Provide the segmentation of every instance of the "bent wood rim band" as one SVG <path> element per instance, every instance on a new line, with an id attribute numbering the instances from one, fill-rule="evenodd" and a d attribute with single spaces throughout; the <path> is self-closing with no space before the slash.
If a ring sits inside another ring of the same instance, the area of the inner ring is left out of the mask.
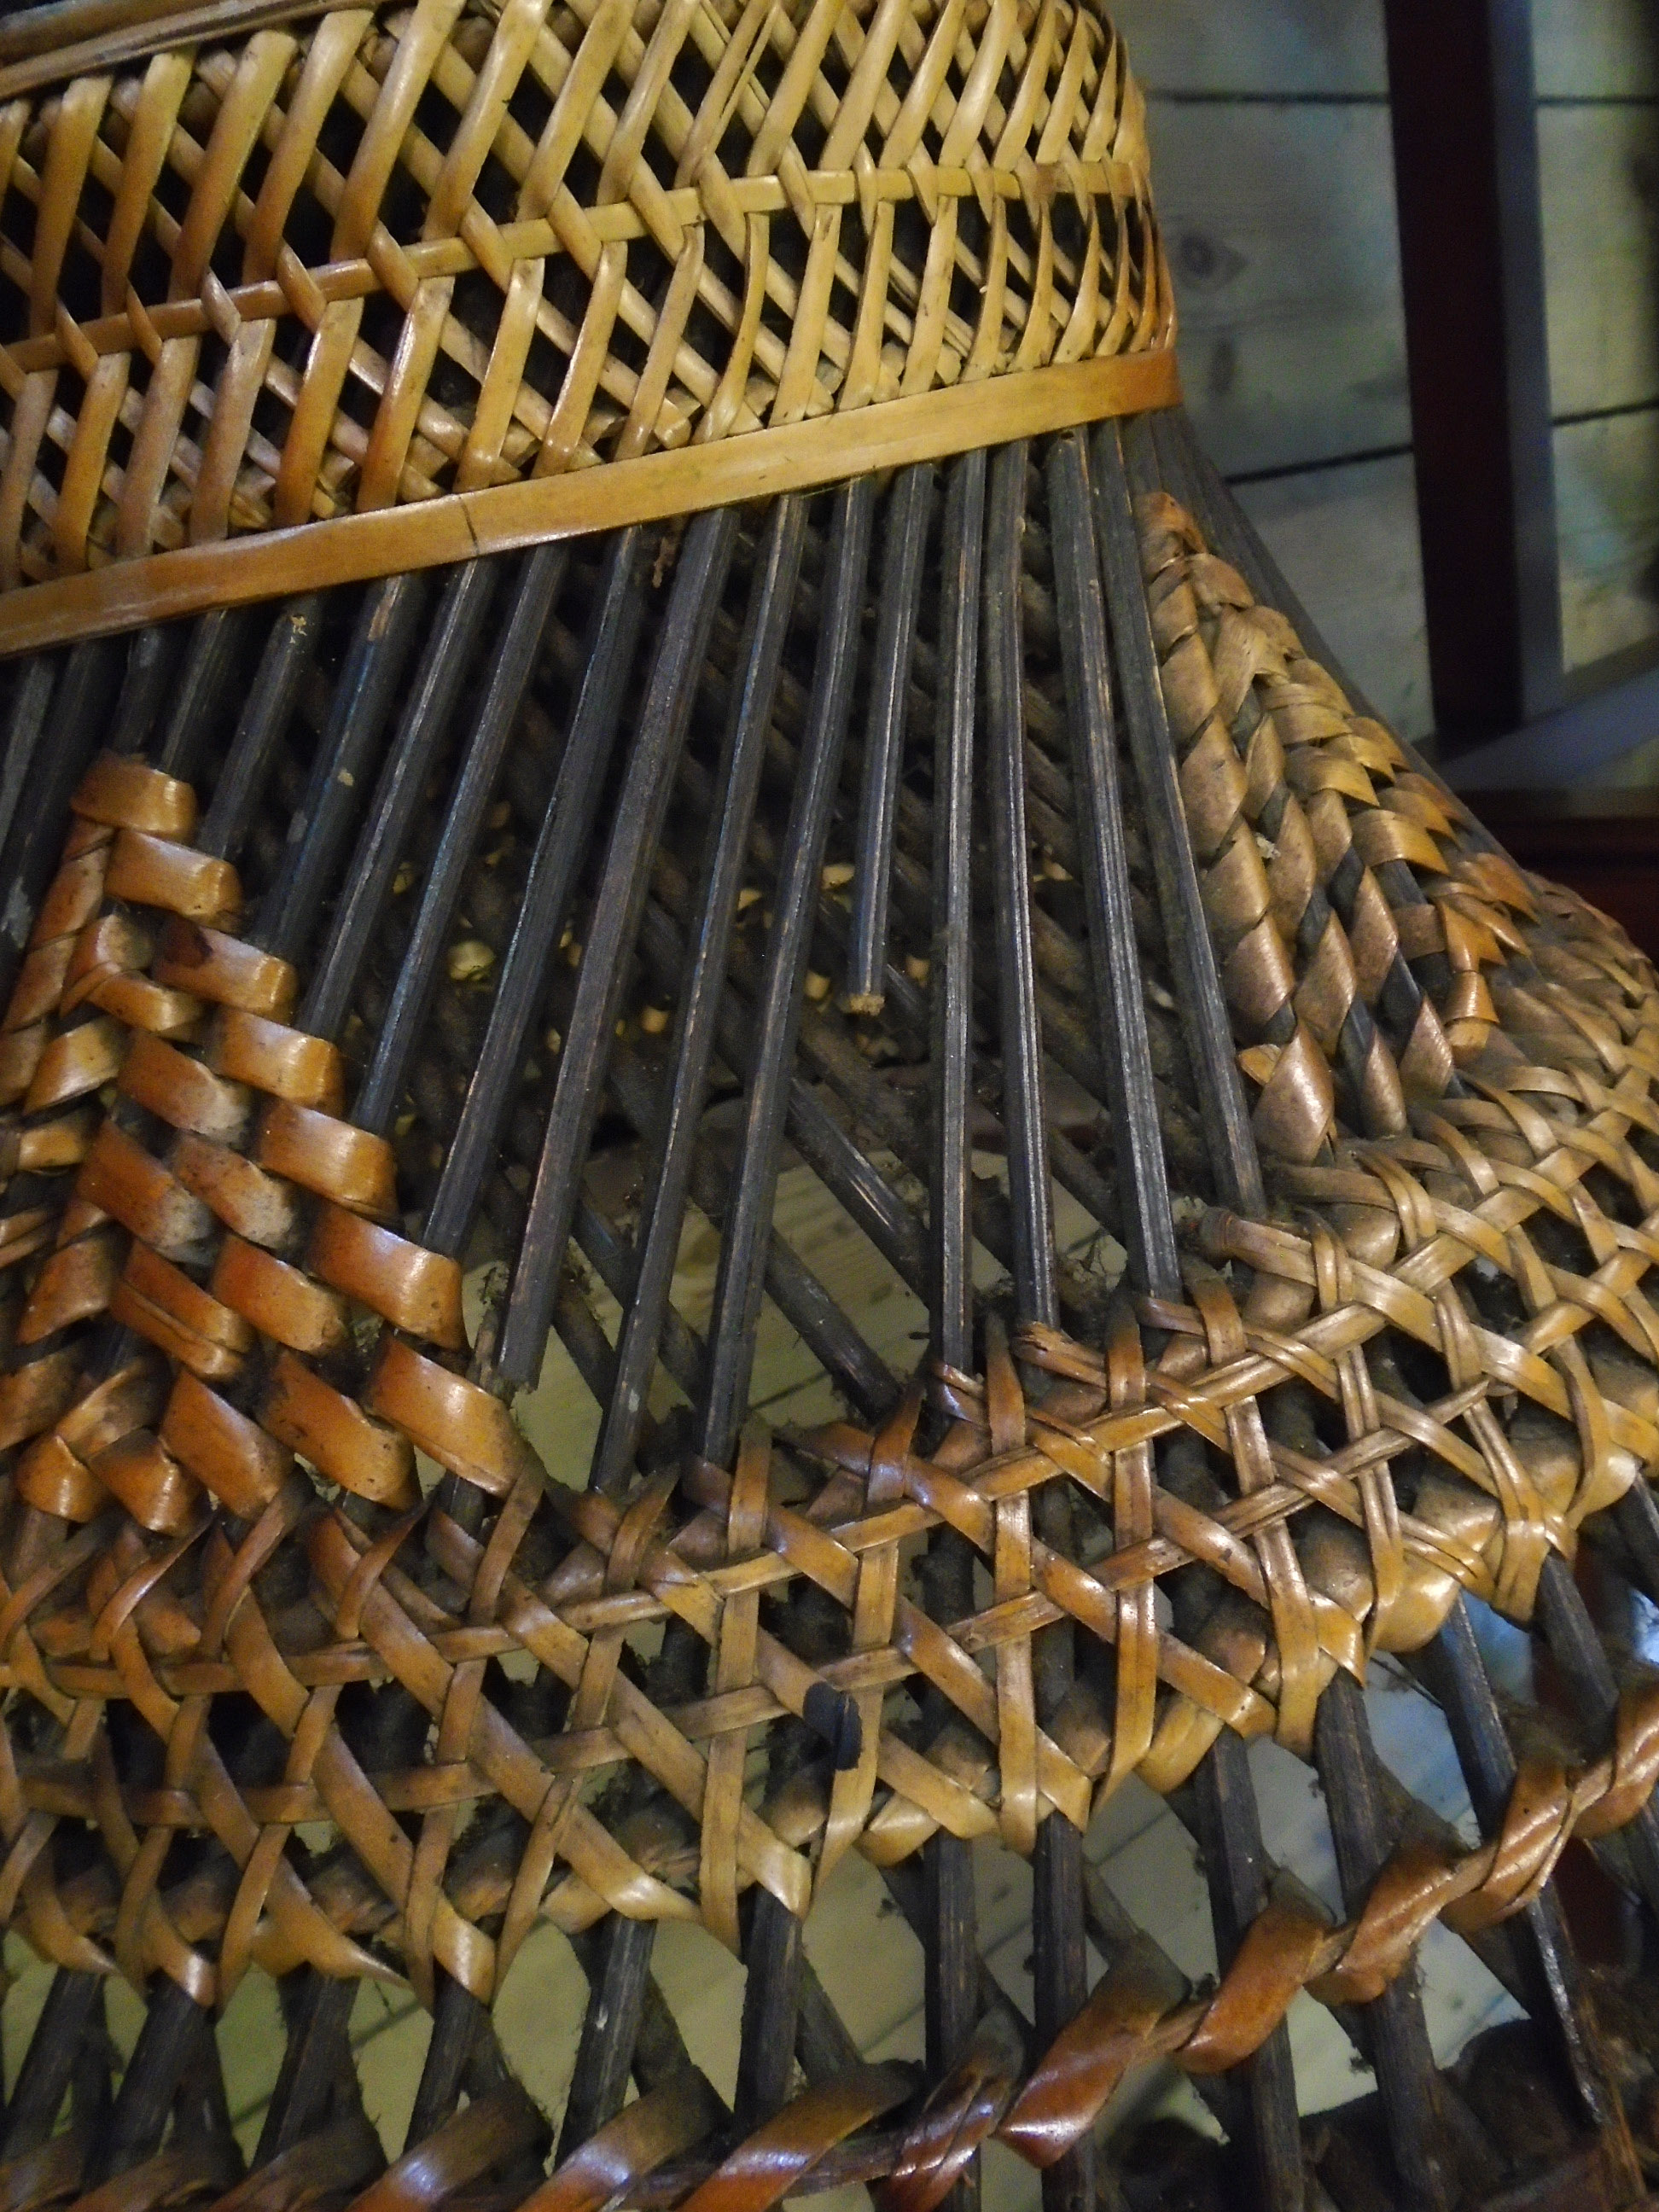
<path id="1" fill-rule="evenodd" d="M 92 70 L 107 70 L 131 64 L 171 45 L 201 39 L 220 40 L 279 24 L 340 12 L 344 0 L 205 0 L 204 4 L 180 7 L 174 0 L 57 0 L 57 3 L 30 8 L 0 27 L 0 100 L 6 100 Z"/>
<path id="2" fill-rule="evenodd" d="M 0 658 L 224 606 L 429 567 L 823 486 L 849 477 L 946 458 L 966 449 L 1179 405 L 1182 393 L 1175 350 L 1160 349 L 987 379 L 738 437 L 553 476 L 152 555 L 0 594 Z"/>

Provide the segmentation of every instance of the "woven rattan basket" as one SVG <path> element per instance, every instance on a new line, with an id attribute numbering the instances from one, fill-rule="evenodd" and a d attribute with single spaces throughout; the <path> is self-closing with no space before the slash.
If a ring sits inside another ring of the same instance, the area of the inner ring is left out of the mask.
<path id="1" fill-rule="evenodd" d="M 1637 2207 L 1659 2161 L 1659 1680 L 1639 1658 L 1659 1581 L 1659 999 L 1652 970 L 1603 917 L 1518 870 L 1344 682 L 1193 442 L 1180 410 L 1138 95 L 1109 27 L 1071 3 L 689 5 L 149 8 L 82 0 L 0 38 L 3 840 L 0 1921 L 55 1972 L 31 2033 L 9 2005 L 0 2201 L 30 2206 L 761 2211 L 790 2196 L 866 2182 L 889 2212 L 977 2203 L 1117 2208 Z M 926 1997 L 922 2062 L 866 2061 L 808 1954 L 814 1908 L 860 1863 L 876 1870 Z M 1089 1839 L 1145 1784 L 1200 1840 L 1218 1975 L 1194 1984 L 1115 1897 Z M 568 2094 L 547 2112 L 514 2079 L 491 2008 L 551 1923 L 589 1988 Z M 683 2033 L 653 1967 L 659 1928 L 695 1923 L 747 1968 L 732 2079 Z M 1340 1877 L 1334 1911 L 1264 1847 L 1248 1745 L 1270 1737 L 1317 1775 Z M 1373 1748 L 1367 1686 L 1415 1680 L 1444 1715 L 1473 1812 L 1462 1828 L 1412 1795 Z M 433 2022 L 404 2139 L 370 2126 L 349 2023 L 373 1984 L 409 1990 Z M 1414 1962 L 1436 1924 L 1475 1952 L 1524 2016 L 1437 2067 Z M 287 2039 L 255 2145 L 234 2130 L 211 2023 L 264 1977 Z M 1376 2087 L 1337 2113 L 1299 2114 L 1285 2014 L 1310 1999 L 1334 2017 Z M 975 1871 L 1000 1851 L 1032 1863 L 1030 2001 L 981 1958 Z M 1170 2061 L 1200 2089 L 1220 2136 L 1127 2121 L 1120 2087 Z M 589 1406 L 580 1443 L 538 1449 L 537 1378 L 559 1364 Z M 1482 1656 L 1495 1614 L 1530 1632 L 1525 1677 L 1501 1703 Z M 826 1223 L 859 1253 L 857 1297 L 825 1279 Z M 794 1364 L 762 1417 L 757 1361 L 781 1340 Z M 819 1236 L 792 1235 L 783 1181 L 812 1192 Z M 111 2041 L 118 1984 L 143 2000 L 136 2040 Z"/>

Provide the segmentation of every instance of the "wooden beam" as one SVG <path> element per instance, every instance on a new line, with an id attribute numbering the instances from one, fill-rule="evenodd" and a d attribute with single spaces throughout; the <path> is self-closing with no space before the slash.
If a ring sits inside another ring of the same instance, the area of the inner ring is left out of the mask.
<path id="1" fill-rule="evenodd" d="M 1594 783 L 1628 754 L 1659 737 L 1659 663 L 1575 700 L 1458 757 L 1449 770 L 1449 779 L 1458 792 L 1473 795 L 1485 791 L 1554 790 Z"/>
<path id="2" fill-rule="evenodd" d="M 1437 726 L 1443 745 L 1455 749 L 1535 719 L 1559 701 L 1561 633 L 1529 0 L 1385 0 L 1398 210 L 1429 653 Z"/>

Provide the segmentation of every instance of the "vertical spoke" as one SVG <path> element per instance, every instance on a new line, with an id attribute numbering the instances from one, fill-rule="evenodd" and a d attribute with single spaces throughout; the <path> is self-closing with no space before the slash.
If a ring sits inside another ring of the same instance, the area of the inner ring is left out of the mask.
<path id="1" fill-rule="evenodd" d="M 454 2112 L 463 2090 L 467 2069 L 481 2034 L 489 2034 L 487 2009 L 481 2002 L 447 1972 L 440 1970 L 431 2033 L 405 2139 L 405 2149 L 413 2148 L 437 2130 Z"/>
<path id="2" fill-rule="evenodd" d="M 933 936 L 930 963 L 934 1141 L 932 1150 L 933 1316 L 937 1356 L 945 1370 L 969 1372 L 975 1358 L 971 1226 L 972 998 L 971 811 L 987 463 L 978 450 L 951 465 L 945 506 L 933 810 Z M 942 2081 L 965 2055 L 979 2015 L 980 1981 L 973 1856 L 969 1843 L 941 1829 L 924 1847 L 925 2051 L 930 2079 Z M 930 1611 L 948 1622 L 972 1608 L 972 1557 L 964 1538 L 947 1528 L 934 1537 L 927 1583 Z M 975 2212 L 981 2191 L 977 2155 L 948 2201 L 951 2212 Z"/>
<path id="3" fill-rule="evenodd" d="M 384 1134 L 396 1115 L 406 1066 L 437 984 L 451 922 L 477 836 L 495 789 L 507 747 L 532 678 L 545 628 L 568 562 L 567 547 L 550 544 L 538 549 L 523 562 L 501 635 L 493 649 L 489 679 L 450 799 L 442 830 L 428 870 L 411 934 L 399 966 L 369 1065 L 352 1108 L 358 1126 Z M 575 710 L 580 721 L 594 680 L 592 670 Z M 570 795 L 562 779 L 551 805 L 556 811 Z"/>
<path id="4" fill-rule="evenodd" d="M 1025 801 L 1026 744 L 1021 620 L 1022 554 L 1028 450 L 1024 441 L 1000 448 L 991 466 L 984 583 L 984 655 L 993 890 L 996 909 L 1004 1124 L 1013 1235 L 1013 1284 L 1019 1317 L 1053 1327 L 1059 1318 L 1042 1040 L 1036 986 Z M 1036 2023 L 1040 2045 L 1050 2042 L 1087 1999 L 1081 1837 L 1067 1819 L 1051 1810 L 1037 1829 L 1034 1855 L 1033 1937 Z M 1091 2212 L 1095 2192 L 1094 2142 L 1087 2136 L 1042 2176 L 1047 2212 Z M 1036 1718 L 1048 1721 L 1071 1686 L 1073 1640 L 1063 1624 L 1033 1639 Z M 1071 1555 L 1070 1504 L 1062 1485 L 1048 1484 L 1038 1492 L 1033 1517 L 1042 1540 L 1063 1555 Z"/>
<path id="5" fill-rule="evenodd" d="M 1025 734 L 1020 604 L 1027 447 L 1022 441 L 1000 448 L 991 468 L 984 587 L 984 651 L 993 888 L 996 910 L 1003 1085 L 1003 1116 L 1014 1234 L 1014 1287 L 1020 1318 L 1054 1326 L 1058 1317 L 1042 1046 L 1036 1006 L 1025 804 Z"/>
<path id="6" fill-rule="evenodd" d="M 632 530 L 619 533 L 611 544 L 585 672 L 556 784 L 526 878 L 519 916 L 500 974 L 485 1038 L 427 1220 L 423 1239 L 432 1249 L 453 1256 L 462 1249 L 507 1104 L 516 1084 L 522 1045 L 540 1003 L 599 809 L 605 774 L 615 742 L 643 611 L 645 585 L 641 532 Z M 454 862 L 457 890 L 470 852 L 470 841 Z M 397 1094 L 394 1089 L 384 1102 L 388 1114 Z"/>
<path id="7" fill-rule="evenodd" d="M 952 465 L 946 497 L 941 581 L 941 610 L 933 806 L 933 933 L 931 964 L 935 1144 L 930 1200 L 937 1280 L 933 1304 L 938 1354 L 945 1366 L 966 1372 L 973 1363 L 971 1190 L 972 1018 L 971 814 L 986 465 L 983 451 L 969 453 Z"/>
<path id="8" fill-rule="evenodd" d="M 1243 1211 L 1262 1206 L 1260 1170 L 1231 1055 L 1231 1035 L 1182 811 L 1124 469 L 1113 432 L 1096 439 L 1093 486 L 1119 689 L 1171 952 L 1181 966 L 1189 1050 L 1219 1188 Z M 1194 1776 L 1194 1803 L 1205 1857 L 1218 1960 L 1226 1968 L 1267 1899 L 1260 1818 L 1244 1745 L 1224 1727 Z M 1304 2194 L 1296 2088 L 1288 2033 L 1282 2023 L 1240 2071 L 1246 2118 L 1242 2124 L 1261 2202 L 1272 2212 L 1299 2212 Z M 1133 1142 L 1131 1115 L 1118 1121 L 1120 1181 L 1135 1182 L 1132 1236 L 1143 1238 L 1138 1272 L 1157 1297 L 1179 1297 L 1181 1282 L 1162 1152 Z M 1116 1086 L 1128 1098 L 1142 1080 L 1141 1054 L 1149 1053 L 1141 993 L 1127 981 L 1110 1006 Z M 1073 648 L 1074 717 L 1090 695 L 1086 630 Z M 1096 891 L 1109 928 L 1115 904 L 1127 915 L 1127 879 L 1114 889 L 1108 875 Z M 1093 804 L 1109 807 L 1119 796 L 1095 769 L 1084 778 Z M 1103 872 L 1115 868 L 1116 854 L 1097 836 Z M 1060 572 L 1075 564 L 1079 520 Z M 1088 599 L 1076 580 L 1068 587 L 1085 611 Z M 1074 489 L 1065 503 L 1068 521 L 1077 504 Z"/>
<path id="9" fill-rule="evenodd" d="M 204 2063 L 204 2039 L 212 2036 L 211 2017 L 174 1982 L 162 1975 L 153 1982 L 144 2021 L 117 2096 L 107 2137 L 90 2160 L 97 2177 L 123 2174 L 152 2156 L 160 2146 L 173 2100 L 188 2070 Z"/>
<path id="10" fill-rule="evenodd" d="M 343 846 L 361 806 L 409 655 L 414 648 L 426 598 L 426 578 L 414 574 L 391 577 L 367 594 L 311 777 L 276 877 L 262 901 L 250 937 L 253 943 L 284 959 L 298 958 L 314 932 L 323 901 L 336 878 Z"/>
<path id="11" fill-rule="evenodd" d="M 644 2010 L 657 1923 L 612 1913 L 588 1946 L 590 1993 L 556 2155 L 560 2162 L 622 2109 Z"/>
<path id="12" fill-rule="evenodd" d="M 846 1004 L 854 1012 L 878 1012 L 884 998 L 893 837 L 902 757 L 912 661 L 932 492 L 933 469 L 922 464 L 905 470 L 896 479 L 889 501 L 862 767 L 862 784 L 846 983 Z"/>
<path id="13" fill-rule="evenodd" d="M 29 804 L 17 810 L 0 851 L 0 882 L 5 885 L 4 904 L 0 908 L 0 1006 L 9 999 L 40 900 L 60 860 L 70 799 L 97 746 L 118 667 L 118 647 L 111 640 L 97 640 L 74 647 L 55 693 L 40 752 L 40 772 L 30 781 Z"/>
<path id="14" fill-rule="evenodd" d="M 200 617 L 192 634 L 166 734 L 155 763 L 162 772 L 192 782 L 200 771 L 204 750 L 219 719 L 244 650 L 258 617 L 255 609 L 219 607 Z"/>
<path id="15" fill-rule="evenodd" d="M 702 1424 L 702 1454 L 718 1466 L 729 1464 L 744 1412 L 759 1316 L 787 1099 L 824 852 L 850 708 L 873 505 L 873 481 L 866 476 L 837 492 L 825 584 L 823 617 L 796 788 L 780 864 L 760 1000 L 757 1007 L 739 1158 L 725 1219 L 710 1328 L 710 1376 Z"/>
<path id="16" fill-rule="evenodd" d="M 1553 1552 L 1547 1557 L 1539 1580 L 1536 1620 L 1571 1698 L 1587 1726 L 1610 1741 L 1619 1706 L 1619 1686 L 1604 1645 L 1567 1562 Z M 1653 1912 L 1659 1915 L 1659 1807 L 1650 1796 L 1621 1832 L 1643 1895 Z"/>
<path id="17" fill-rule="evenodd" d="M 804 541 L 805 503 L 784 499 L 773 507 L 750 590 L 738 664 L 743 674 L 732 706 L 717 786 L 721 793 L 678 1001 L 672 1077 L 657 1149 L 641 1209 L 638 1271 L 618 1340 L 616 1382 L 596 1446 L 591 1480 L 606 1492 L 623 1486 L 636 1448 L 651 1374 L 668 1308 L 738 900 Z"/>
<path id="18" fill-rule="evenodd" d="M 1112 648 L 1127 732 L 1190 1060 L 1204 1104 L 1204 1123 L 1218 1197 L 1243 1214 L 1260 1218 L 1267 1206 L 1193 854 L 1188 840 L 1149 613 L 1140 578 L 1139 557 L 1128 481 L 1115 424 L 1096 432 L 1090 455 Z"/>
<path id="19" fill-rule="evenodd" d="M 757 1885 L 750 1913 L 744 1954 L 747 1972 L 741 2027 L 734 2113 L 739 2129 L 751 2130 L 787 2102 L 795 2049 L 804 1958 L 801 1921 L 763 1887 Z"/>
<path id="20" fill-rule="evenodd" d="M 107 739 L 107 750 L 119 756 L 131 757 L 147 749 L 169 690 L 176 683 L 190 636 L 183 623 L 154 624 L 138 632 L 131 640 L 120 694 Z"/>
<path id="21" fill-rule="evenodd" d="M 323 613 L 323 599 L 316 593 L 290 601 L 279 612 L 270 632 L 222 771 L 197 839 L 203 850 L 222 859 L 240 850 L 258 805 L 280 741 L 295 712 L 301 687 L 313 662 Z"/>
<path id="22" fill-rule="evenodd" d="M 1530 2011 L 1540 2022 L 1553 2015 L 1566 2065 L 1589 2124 L 1602 2133 L 1611 2154 L 1629 2168 L 1635 2163 L 1627 2130 L 1553 1884 L 1522 1909 L 1523 1954 L 1531 1984 Z M 1517 1770 L 1465 1601 L 1460 1595 L 1424 1658 L 1424 1672 L 1446 1716 L 1481 1833 L 1491 1837 L 1501 1829 Z"/>
<path id="23" fill-rule="evenodd" d="M 1133 915 L 1111 699 L 1104 610 L 1083 450 L 1076 437 L 1055 441 L 1048 469 L 1057 603 L 1073 738 L 1073 788 L 1084 803 L 1079 843 L 1088 921 L 1090 957 L 1101 1037 L 1110 1042 L 1106 1053 L 1107 1087 L 1128 1227 L 1127 1249 L 1137 1283 L 1164 1298 L 1180 1296 L 1180 1278 L 1171 1203 L 1162 1146 Z"/>
<path id="24" fill-rule="evenodd" d="M 528 1384 L 539 1371 L 557 1274 L 563 1262 L 580 1181 L 599 1108 L 605 1072 L 647 890 L 652 861 L 671 800 L 703 659 L 735 542 L 736 518 L 729 508 L 700 515 L 691 524 L 682 548 L 663 632 L 648 681 L 641 726 L 633 738 L 600 884 L 590 919 L 574 1006 L 567 1022 L 556 1088 L 501 1337 L 497 1365 L 507 1381 Z"/>
<path id="25" fill-rule="evenodd" d="M 1448 2202 L 1434 2059 L 1413 1965 L 1364 2010 L 1395 2165 L 1414 2204 L 1437 2209 Z M 1330 1815 L 1333 1839 L 1345 1905 L 1356 1913 L 1389 1855 L 1389 1836 L 1378 1788 L 1378 1761 L 1366 1717 L 1364 1690 L 1340 1668 L 1322 1695 L 1316 1722 L 1316 1757 Z"/>
<path id="26" fill-rule="evenodd" d="M 55 1973 L 17 2075 L 0 2143 L 8 2161 L 36 2148 L 51 2137 L 80 2051 L 86 2043 L 100 2040 L 104 2034 L 104 1980 L 100 1974 L 61 1967 Z"/>
<path id="27" fill-rule="evenodd" d="M 293 2014 L 281 2070 L 264 2117 L 253 2162 L 257 2167 L 302 2141 L 322 2125 L 336 2082 L 347 2075 L 356 2083 L 347 2032 L 358 1985 L 354 1981 L 302 1969 L 303 1986 Z"/>
<path id="28" fill-rule="evenodd" d="M 345 888 L 336 905 L 329 935 L 301 1002 L 299 1026 L 332 1037 L 343 1021 L 392 883 L 495 593 L 501 564 L 479 560 L 454 569 L 450 576 L 394 742 L 383 769 Z"/>
<path id="29" fill-rule="evenodd" d="M 9 705 L 3 742 L 0 746 L 0 848 L 9 834 L 19 802 L 27 787 L 32 791 L 40 745 L 60 665 L 57 657 L 43 653 L 29 657 L 20 672 Z M 136 655 L 141 644 L 160 632 L 143 632 L 133 648 Z"/>

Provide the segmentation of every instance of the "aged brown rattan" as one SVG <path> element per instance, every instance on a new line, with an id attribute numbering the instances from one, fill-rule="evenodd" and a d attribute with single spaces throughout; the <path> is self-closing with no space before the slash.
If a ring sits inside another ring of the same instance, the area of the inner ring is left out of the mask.
<path id="1" fill-rule="evenodd" d="M 185 49 L 166 24 L 116 28 L 108 78 L 15 88 L 12 189 L 39 203 L 1 272 L 40 325 L 5 356 L 65 459 L 46 481 L 11 463 L 24 576 L 45 578 L 93 556 L 205 613 L 100 635 L 129 602 L 54 600 L 68 654 L 10 667 L 0 855 L 0 1918 L 58 1970 L 0 2136 L 0 2194 L 104 2211 L 192 2200 L 757 2212 L 802 2189 L 878 2183 L 891 2212 L 970 2203 L 993 2141 L 1041 2169 L 1050 2212 L 1252 2190 L 1273 2209 L 1374 2204 L 1636 2204 L 1659 2160 L 1659 1684 L 1630 1644 L 1659 1579 L 1659 993 L 1650 968 L 1601 916 L 1521 872 L 1344 685 L 1173 412 L 1024 441 L 1036 356 L 986 341 L 1001 401 L 937 471 L 927 443 L 828 447 L 798 474 L 787 416 L 899 416 L 921 321 L 860 385 L 836 283 L 892 336 L 934 258 L 977 282 L 1004 250 L 1052 337 L 1093 316 L 1089 347 L 1166 356 L 1167 298 L 1146 191 L 1138 95 L 1092 16 L 1052 9 L 323 15 Z M 649 528 L 568 537 L 432 574 L 443 537 L 338 538 L 396 431 L 392 492 L 467 532 L 473 447 L 532 472 L 580 399 L 568 459 L 602 510 L 653 440 L 726 441 L 791 488 L 737 508 L 757 478 L 719 470 Z M 533 143 L 507 79 L 538 71 L 556 142 L 558 86 L 593 61 L 596 279 L 565 234 L 508 240 L 521 338 L 570 269 L 593 289 L 580 319 L 593 381 L 491 352 L 458 306 L 467 271 L 490 283 L 507 217 L 480 179 Z M 689 191 L 718 230 L 732 157 L 670 185 L 730 52 L 732 115 L 806 134 L 740 207 L 756 295 L 814 316 L 690 373 L 690 300 L 714 264 L 655 220 Z M 923 1940 L 926 2064 L 866 2065 L 812 1972 L 802 1923 L 853 1850 Z M 1204 1847 L 1219 1974 L 1192 1987 L 1086 1862 L 1083 1839 L 1132 1776 L 1166 1796 Z M 549 2121 L 513 2078 L 489 2020 L 529 1934 L 550 1920 L 577 1944 L 592 1993 L 550 2174 Z M 651 1973 L 663 1920 L 701 1920 L 749 1969 L 733 2102 L 694 2064 Z M 1448 1827 L 1381 1765 L 1363 1687 L 1406 1659 L 1444 1710 L 1480 1839 Z M 384 2174 L 346 2022 L 362 1981 L 406 1983 L 434 2025 L 403 2154 Z M 1267 1859 L 1244 1746 L 1254 1737 L 1312 1760 L 1328 1804 L 1345 1910 L 1336 1917 Z M 1413 1968 L 1437 1923 L 1476 1946 L 1530 2023 L 1435 2067 Z M 784 1231 L 781 1175 L 804 1170 L 913 1315 L 917 1340 L 875 1343 Z M 251 1972 L 274 1977 L 289 2032 L 246 2179 L 208 2024 Z M 296 575 L 403 549 L 367 589 L 312 589 L 278 605 L 215 532 L 294 520 L 270 503 L 301 417 L 315 428 Z M 65 273 L 119 231 L 122 178 L 153 158 L 149 222 L 168 251 L 179 328 L 126 301 L 101 323 Z M 1376 2103 L 1304 2126 L 1284 2020 L 1302 1992 L 1334 2012 L 1376 2081 Z M 1035 1869 L 1033 2015 L 981 1965 L 975 1845 Z M 1131 2070 L 1166 2057 L 1207 2087 L 1231 2151 L 1110 2132 Z M 341 374 L 368 375 L 378 412 L 286 390 L 285 316 L 312 368 L 384 293 L 407 341 Z M 545 1465 L 514 1413 L 550 1339 L 599 1411 L 586 1463 Z M 213 240 L 275 251 L 303 181 L 335 222 L 362 198 L 374 230 L 361 259 L 215 270 Z M 836 138 L 837 113 L 886 135 L 931 54 L 951 77 L 892 192 Z M 756 1344 L 781 1316 L 822 1380 L 785 1424 L 759 1417 Z M 1534 1707 L 1505 1715 L 1483 1667 L 1474 1607 L 1534 1632 Z M 664 254 L 632 365 L 601 350 L 625 251 Z M 119 422 L 159 470 L 135 539 L 101 473 Z M 1555 1875 L 1573 1869 L 1581 1936 L 1594 1906 L 1647 1930 L 1587 1971 Z M 205 444 L 151 412 L 168 345 L 203 387 Z M 923 380 L 966 386 L 979 339 L 942 309 Z M 105 1983 L 147 2002 L 137 2045 L 112 2068 Z M 313 78 L 362 113 L 355 164 L 330 152 Z M 675 1274 L 700 1222 L 719 1250 L 705 1304 Z M 206 458 L 224 440 L 218 524 L 198 527 Z M 1046 134 L 1071 129 L 1074 238 Z M 729 370 L 750 416 L 697 414 Z M 293 419 L 262 459 L 259 393 Z M 436 363 L 471 364 L 465 393 L 431 396 Z M 992 131 L 957 179 L 950 131 Z M 831 280 L 856 229 L 866 285 Z"/>

